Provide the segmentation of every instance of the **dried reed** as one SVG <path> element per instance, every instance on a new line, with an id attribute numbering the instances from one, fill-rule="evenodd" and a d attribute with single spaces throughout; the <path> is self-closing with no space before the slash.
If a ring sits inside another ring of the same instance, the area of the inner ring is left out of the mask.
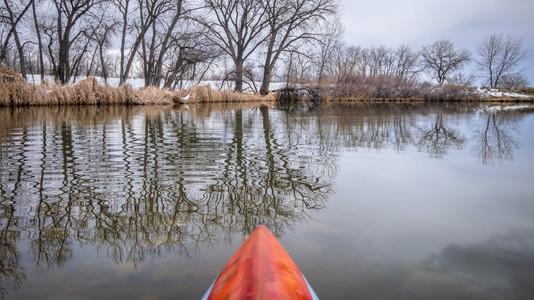
<path id="1" fill-rule="evenodd" d="M 34 85 L 27 82 L 15 72 L 4 66 L 0 63 L 0 106 L 48 105 L 167 105 L 191 103 L 250 102 L 267 102 L 275 100 L 273 95 L 262 96 L 255 94 L 238 93 L 225 90 L 215 91 L 209 85 L 203 86 L 196 86 L 189 90 L 173 91 L 151 87 L 135 90 L 129 85 L 115 87 L 99 84 L 95 78 L 90 77 L 72 85 L 63 86 L 55 84 Z"/>
<path id="2" fill-rule="evenodd" d="M 171 91 L 166 89 L 159 89 L 155 87 L 146 87 L 141 89 L 136 90 L 135 93 L 145 104 L 162 105 L 180 104 L 180 93 Z"/>
<path id="3" fill-rule="evenodd" d="M 4 66 L 0 63 L 0 105 L 4 106 L 9 105 L 22 105 L 28 98 L 32 96 L 31 88 L 27 85 L 25 80 L 15 72 Z"/>
<path id="4" fill-rule="evenodd" d="M 261 102 L 263 101 L 268 102 L 275 101 L 275 98 L 271 92 L 267 96 L 262 96 L 258 94 L 253 94 L 232 92 L 227 90 L 214 90 L 208 85 L 201 86 L 196 86 L 190 89 L 191 96 L 190 97 L 190 101 L 199 103 L 214 102 Z"/>

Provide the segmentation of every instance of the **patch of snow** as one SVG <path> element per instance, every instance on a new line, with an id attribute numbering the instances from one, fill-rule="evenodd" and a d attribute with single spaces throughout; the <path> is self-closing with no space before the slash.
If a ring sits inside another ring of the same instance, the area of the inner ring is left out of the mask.
<path id="1" fill-rule="evenodd" d="M 534 107 L 533 105 L 524 104 L 522 105 L 502 105 L 490 106 L 483 109 L 481 110 L 484 112 L 493 112 L 510 111 L 517 110 L 526 109 Z"/>
<path id="2" fill-rule="evenodd" d="M 188 89 L 196 85 L 202 86 L 203 85 L 208 85 L 214 90 L 234 90 L 234 83 L 229 81 L 224 82 L 222 81 L 205 80 L 200 82 L 192 81 L 183 81 L 183 89 Z M 138 89 L 144 87 L 144 78 L 129 78 L 126 83 L 133 87 L 131 88 Z M 29 74 L 28 77 L 28 82 L 34 84 L 40 84 L 41 80 L 41 76 L 38 74 Z M 270 86 L 270 90 L 275 90 L 280 89 L 286 86 L 286 82 L 272 82 Z M 107 78 L 107 84 L 114 87 L 118 86 L 120 81 L 119 78 Z M 54 77 L 50 75 L 45 75 L 45 81 L 54 82 Z M 105 80 L 101 77 L 94 77 L 99 84 L 105 84 Z M 87 78 L 86 76 L 77 76 L 75 82 L 72 82 L 72 84 L 83 80 Z M 246 92 L 252 93 L 253 91 L 245 86 L 244 87 Z M 255 82 L 256 87 L 260 87 L 262 82 Z"/>
<path id="3" fill-rule="evenodd" d="M 519 93 L 505 92 L 498 91 L 497 89 L 478 89 L 478 91 L 482 96 L 486 98 L 491 97 L 499 97 L 518 98 L 531 98 L 531 96 Z"/>

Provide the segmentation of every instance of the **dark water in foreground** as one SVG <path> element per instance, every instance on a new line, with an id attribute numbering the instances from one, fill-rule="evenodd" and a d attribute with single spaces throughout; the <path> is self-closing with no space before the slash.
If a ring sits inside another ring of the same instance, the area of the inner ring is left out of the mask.
<path id="1" fill-rule="evenodd" d="M 534 293 L 534 115 L 530 109 L 498 109 L 477 105 L 333 105 L 316 110 L 298 109 L 287 112 L 274 109 L 199 106 L 186 109 L 104 107 L 62 108 L 0 108 L 0 293 L 7 299 L 199 299 L 246 236 L 261 223 L 269 227 L 296 262 L 321 299 L 533 299 Z"/>

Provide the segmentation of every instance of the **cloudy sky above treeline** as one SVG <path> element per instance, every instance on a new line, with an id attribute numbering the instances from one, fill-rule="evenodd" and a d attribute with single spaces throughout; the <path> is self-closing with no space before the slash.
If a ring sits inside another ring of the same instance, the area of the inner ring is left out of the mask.
<path id="1" fill-rule="evenodd" d="M 383 45 L 391 47 L 396 47 L 404 43 L 408 44 L 415 50 L 419 50 L 422 46 L 430 44 L 437 40 L 450 39 L 458 48 L 471 50 L 476 58 L 476 47 L 486 35 L 495 34 L 510 34 L 524 39 L 524 49 L 528 51 L 528 57 L 524 64 L 530 86 L 534 85 L 534 0 L 382 0 L 341 0 L 342 8 L 342 21 L 345 26 L 345 40 L 350 44 L 368 47 Z M 471 63 L 470 69 L 474 69 L 474 63 Z"/>

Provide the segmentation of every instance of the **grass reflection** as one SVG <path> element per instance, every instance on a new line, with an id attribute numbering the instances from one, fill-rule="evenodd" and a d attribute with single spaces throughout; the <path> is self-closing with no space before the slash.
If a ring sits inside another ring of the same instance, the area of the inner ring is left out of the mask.
<path id="1" fill-rule="evenodd" d="M 186 110 L 138 116 L 108 107 L 106 111 L 93 110 L 93 116 L 67 112 L 54 116 L 45 108 L 41 119 L 36 113 L 32 122 L 19 115 L 13 121 L 15 128 L 2 136 L 2 164 L 10 165 L 9 170 L 3 168 L 0 188 L 2 195 L 2 280 L 17 288 L 25 277 L 18 258 L 17 244 L 29 240 L 35 268 L 43 270 L 62 267 L 75 256 L 74 245 L 94 247 L 118 263 L 127 263 L 134 266 L 169 253 L 191 256 L 200 248 L 229 240 L 234 233 L 247 235 L 260 224 L 267 224 L 278 236 L 298 222 L 308 219 L 314 210 L 323 208 L 332 189 L 331 167 L 336 156 L 326 152 L 316 155 L 286 148 L 294 143 L 274 130 L 268 110 L 249 110 L 237 109 L 216 111 L 199 120 Z M 208 128 L 214 122 L 221 124 L 222 128 Z M 311 162 L 312 168 L 301 167 Z M 23 128 L 19 136 L 16 128 Z"/>
<path id="2" fill-rule="evenodd" d="M 144 262 L 172 253 L 192 258 L 199 249 L 230 241 L 234 234 L 248 235 L 260 224 L 267 225 L 276 236 L 282 236 L 296 224 L 310 220 L 317 211 L 324 209 L 335 191 L 334 182 L 339 171 L 338 160 L 343 151 L 394 149 L 398 152 L 415 149 L 441 159 L 452 149 L 463 149 L 470 141 L 468 137 L 476 136 L 475 153 L 484 165 L 494 160 L 509 160 L 518 146 L 512 133 L 514 125 L 524 114 L 505 112 L 487 114 L 486 128 L 478 131 L 461 125 L 469 122 L 479 107 L 418 105 L 376 105 L 337 105 L 284 111 L 236 106 L 200 106 L 190 109 L 119 107 L 92 107 L 8 108 L 0 109 L 0 117 L 9 126 L 0 128 L 0 279 L 2 295 L 7 292 L 6 285 L 16 289 L 25 281 L 25 274 L 20 262 L 20 244 L 29 243 L 34 269 L 61 268 L 76 257 L 75 249 L 81 246 L 95 248 L 117 263 L 125 263 L 137 267 Z"/>

